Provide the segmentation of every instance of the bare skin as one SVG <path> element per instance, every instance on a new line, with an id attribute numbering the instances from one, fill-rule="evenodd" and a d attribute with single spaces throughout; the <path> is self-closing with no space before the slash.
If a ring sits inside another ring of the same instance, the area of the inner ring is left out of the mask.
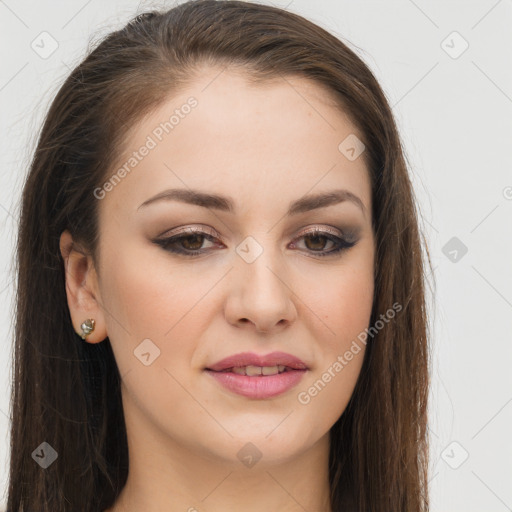
<path id="1" fill-rule="evenodd" d="M 333 373 L 332 366 L 369 324 L 374 288 L 374 236 L 371 225 L 371 193 L 368 172 L 362 156 L 352 161 L 337 149 L 341 141 L 357 131 L 348 118 L 335 108 L 328 92 L 313 81 L 291 77 L 251 86 L 241 72 L 206 67 L 188 88 L 169 99 L 133 128 L 119 167 L 152 136 L 157 143 L 134 169 L 100 199 L 100 257 L 96 268 L 91 258 L 72 247 L 72 237 L 66 230 L 61 237 L 61 250 L 66 266 L 66 288 L 72 320 L 77 332 L 84 318 L 95 318 L 96 325 L 86 342 L 99 343 L 109 336 L 122 379 L 122 392 L 129 447 L 129 474 L 127 483 L 110 512 L 204 511 L 215 512 L 277 510 L 291 512 L 330 511 L 328 475 L 329 431 L 347 405 L 362 367 L 364 347 L 339 371 Z M 309 368 L 297 386 L 279 395 L 264 399 L 247 398 L 224 388 L 203 369 L 226 356 L 241 352 L 267 354 L 275 350 L 298 356 Z M 163 200 L 139 206 L 154 195 L 171 188 L 191 189 L 232 198 L 234 212 Z M 307 195 L 347 189 L 362 202 L 347 200 L 287 217 L 288 204 Z M 174 254 L 152 240 L 175 235 L 180 227 L 191 227 L 215 237 L 214 242 L 197 236 L 173 245 L 185 251 L 203 251 L 198 257 Z M 158 141 L 152 131 L 193 96 L 198 104 Z M 318 239 L 304 232 L 312 227 L 355 243 L 352 247 L 328 255 L 337 245 L 323 233 Z M 145 351 L 153 361 L 146 366 L 134 353 L 145 338 L 151 340 Z M 331 378 L 314 396 L 306 392 L 331 367 Z M 249 264 L 236 247 L 263 251 Z M 245 447 L 257 461 L 250 468 L 238 452 Z M 300 393 L 310 398 L 307 404 L 297 398 Z"/>

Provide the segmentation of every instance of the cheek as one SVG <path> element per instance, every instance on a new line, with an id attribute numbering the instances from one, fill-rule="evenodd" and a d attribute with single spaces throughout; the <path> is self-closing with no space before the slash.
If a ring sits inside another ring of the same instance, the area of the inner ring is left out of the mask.
<path id="1" fill-rule="evenodd" d="M 120 331 L 118 324 L 122 320 L 125 334 L 129 331 L 131 338 L 152 337 L 164 341 L 180 328 L 180 324 L 189 315 L 194 315 L 194 310 L 202 298 L 214 284 L 213 279 L 202 279 L 175 263 L 158 253 L 158 249 L 150 251 L 146 248 L 138 251 L 132 250 L 129 257 L 117 257 L 112 254 L 112 263 L 104 266 L 110 270 L 106 272 L 103 288 L 106 294 L 105 303 L 115 319 L 110 319 L 110 325 L 116 333 Z"/>
<path id="2" fill-rule="evenodd" d="M 206 320 L 199 321 L 199 312 L 203 310 L 201 301 L 213 284 L 197 278 L 187 272 L 180 272 L 179 266 L 173 265 L 161 257 L 151 259 L 146 249 L 145 254 L 120 250 L 119 254 L 130 254 L 129 257 L 119 257 L 114 254 L 105 259 L 107 270 L 102 277 L 102 296 L 105 308 L 108 334 L 119 370 L 128 393 L 127 397 L 150 417 L 155 412 L 154 408 L 156 403 L 177 413 L 185 414 L 191 406 L 190 397 L 179 383 L 188 381 L 191 361 Z M 170 421 L 163 412 L 162 419 Z"/>
<path id="3" fill-rule="evenodd" d="M 323 293 L 317 293 L 313 309 L 322 320 L 317 332 L 318 347 L 321 355 L 317 366 L 309 379 L 303 383 L 297 393 L 297 402 L 312 423 L 312 429 L 323 429 L 335 423 L 345 409 L 351 397 L 362 367 L 366 346 L 362 334 L 368 328 L 372 310 L 374 287 L 372 263 L 369 259 L 368 264 L 346 267 L 329 280 L 328 286 L 322 287 Z"/>
<path id="4" fill-rule="evenodd" d="M 344 351 L 359 334 L 367 328 L 370 319 L 373 303 L 374 286 L 373 271 L 371 264 L 344 268 L 335 274 L 329 276 L 323 286 L 316 285 L 316 292 L 313 296 L 310 287 L 309 296 L 314 298 L 311 309 L 323 321 L 322 330 L 326 334 L 322 336 L 324 350 L 328 353 Z"/>
<path id="5" fill-rule="evenodd" d="M 121 257 L 112 254 L 105 258 L 105 270 L 102 279 L 102 294 L 108 333 L 120 371 L 122 375 L 129 370 L 139 371 L 142 364 L 134 355 L 138 348 L 144 340 L 150 340 L 160 352 L 151 367 L 158 366 L 168 366 L 166 362 L 187 359 L 189 363 L 195 346 L 189 342 L 195 338 L 194 331 L 198 329 L 198 324 L 192 321 L 200 299 L 208 291 L 207 284 L 182 273 L 176 265 L 161 265 L 165 258 L 148 258 L 148 252 L 139 254 L 135 251 L 120 251 Z"/>
<path id="6" fill-rule="evenodd" d="M 348 341 L 354 339 L 363 330 L 367 327 L 370 319 L 373 302 L 373 279 L 366 274 L 354 274 L 346 278 L 337 292 L 333 292 L 332 304 L 330 312 L 330 318 L 333 330 L 336 334 L 336 338 L 344 344 Z"/>

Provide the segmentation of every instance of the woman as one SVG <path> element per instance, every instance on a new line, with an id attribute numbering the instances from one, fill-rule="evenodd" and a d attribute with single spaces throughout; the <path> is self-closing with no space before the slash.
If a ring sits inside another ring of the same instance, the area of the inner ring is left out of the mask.
<path id="1" fill-rule="evenodd" d="M 67 78 L 48 111 L 24 190 L 17 252 L 18 276 L 12 439 L 8 510 L 82 511 L 240 510 L 427 511 L 427 454 L 428 341 L 424 291 L 424 264 L 414 197 L 395 122 L 383 92 L 368 68 L 345 44 L 302 17 L 277 8 L 243 2 L 204 0 L 185 3 L 167 11 L 144 13 L 104 39 Z"/>

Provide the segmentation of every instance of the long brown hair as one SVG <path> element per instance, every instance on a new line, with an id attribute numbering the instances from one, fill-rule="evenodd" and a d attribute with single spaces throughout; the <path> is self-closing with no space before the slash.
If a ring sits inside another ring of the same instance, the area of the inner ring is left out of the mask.
<path id="1" fill-rule="evenodd" d="M 131 20 L 125 27 L 106 36 L 71 73 L 58 92 L 46 116 L 23 191 L 16 259 L 17 278 L 10 473 L 8 511 L 101 511 L 113 505 L 125 483 L 128 470 L 128 452 L 120 389 L 120 377 L 108 338 L 99 344 L 84 343 L 73 329 L 66 298 L 64 266 L 59 248 L 59 236 L 66 228 L 94 258 L 98 248 L 98 202 L 92 192 L 107 180 L 130 126 L 189 82 L 204 63 L 240 67 L 255 81 L 294 75 L 309 78 L 327 87 L 362 134 L 372 189 L 373 228 L 376 236 L 375 287 L 371 326 L 396 302 L 402 306 L 400 313 L 369 339 L 361 373 L 347 409 L 332 428 L 329 465 L 332 511 L 412 512 L 428 510 L 427 465 L 428 461 L 427 402 L 429 379 L 428 331 L 424 284 L 425 266 L 418 212 L 399 135 L 387 99 L 369 68 L 348 46 L 323 29 L 296 14 L 278 8 L 239 1 L 198 0 L 185 3 L 166 11 L 144 13 Z M 45 441 L 59 453 L 57 459 L 45 470 L 34 462 L 32 454 Z"/>

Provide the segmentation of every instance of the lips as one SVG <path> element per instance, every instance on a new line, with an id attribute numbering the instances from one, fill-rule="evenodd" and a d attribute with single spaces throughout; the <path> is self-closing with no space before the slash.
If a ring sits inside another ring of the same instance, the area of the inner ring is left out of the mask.
<path id="1" fill-rule="evenodd" d="M 295 387 L 309 369 L 305 363 L 298 358 L 289 354 L 281 352 L 275 352 L 262 356 L 252 353 L 241 353 L 230 356 L 204 369 L 205 373 L 209 375 L 224 388 L 233 393 L 254 399 L 263 399 L 275 397 Z"/>
<path id="2" fill-rule="evenodd" d="M 306 364 L 298 358 L 290 354 L 282 352 L 275 352 L 265 355 L 260 355 L 253 353 L 246 352 L 233 355 L 219 361 L 205 369 L 220 372 L 237 368 L 258 367 L 263 368 L 280 367 L 280 366 L 293 370 L 307 370 L 308 368 Z"/>

